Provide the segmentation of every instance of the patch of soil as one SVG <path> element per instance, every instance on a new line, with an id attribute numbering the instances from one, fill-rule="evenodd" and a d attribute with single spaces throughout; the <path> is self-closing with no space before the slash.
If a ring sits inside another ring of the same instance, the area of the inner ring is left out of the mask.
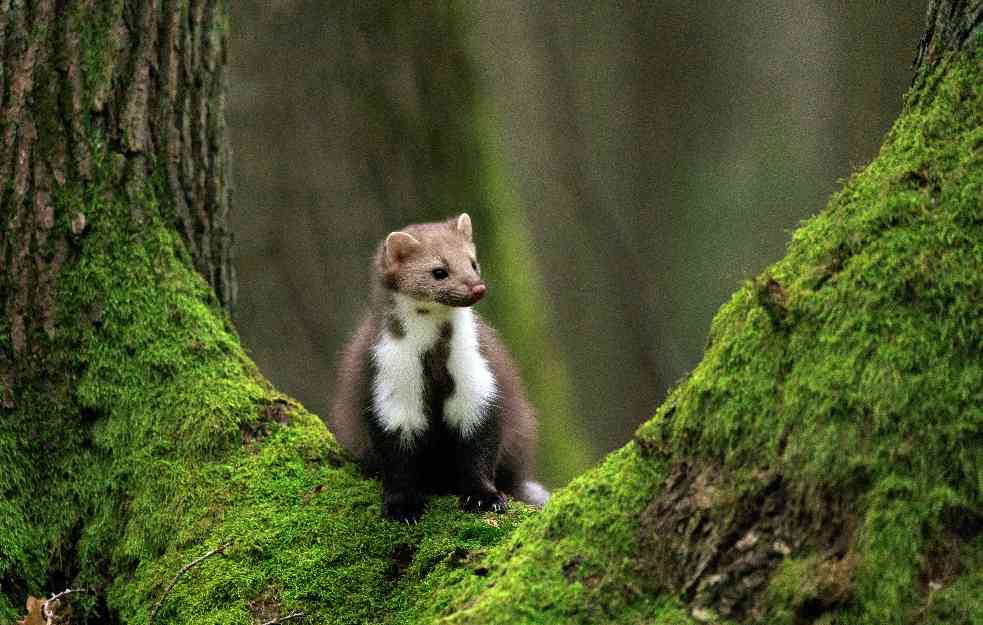
<path id="1" fill-rule="evenodd" d="M 249 607 L 251 622 L 255 625 L 259 625 L 280 618 L 281 614 L 281 606 L 278 593 L 274 588 L 267 588 L 256 598 L 249 602 Z"/>
<path id="2" fill-rule="evenodd" d="M 287 409 L 288 405 L 285 400 L 276 400 L 261 407 L 259 420 L 249 423 L 240 423 L 240 430 L 243 444 L 262 441 L 271 433 L 273 424 L 278 424 L 282 426 L 289 426 L 290 420 Z"/>
<path id="3" fill-rule="evenodd" d="M 401 543 L 396 545 L 391 556 L 391 561 L 387 571 L 387 578 L 391 581 L 395 581 L 401 578 L 412 563 L 417 551 L 417 547 L 408 543 Z"/>

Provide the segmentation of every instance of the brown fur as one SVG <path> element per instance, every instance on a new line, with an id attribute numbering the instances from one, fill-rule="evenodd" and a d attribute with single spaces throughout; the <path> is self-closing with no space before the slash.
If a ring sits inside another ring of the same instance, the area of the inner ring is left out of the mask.
<path id="1" fill-rule="evenodd" d="M 377 324 L 373 314 L 369 313 L 360 324 L 355 334 L 343 349 L 337 367 L 337 381 L 329 425 L 338 442 L 357 458 L 365 458 L 370 448 L 370 441 L 363 414 L 364 407 L 371 396 L 371 383 L 366 363 L 370 349 L 378 334 Z"/>
<path id="2" fill-rule="evenodd" d="M 374 308 L 384 305 L 389 293 L 396 291 L 426 300 L 453 306 L 467 306 L 474 303 L 468 293 L 470 287 L 482 283 L 479 265 L 477 271 L 470 266 L 472 261 L 477 265 L 476 251 L 473 241 L 464 233 L 456 229 L 453 219 L 446 222 L 415 224 L 404 227 L 400 232 L 408 234 L 418 241 L 420 245 L 394 263 L 388 262 L 385 241 L 379 245 L 374 256 L 373 289 Z M 450 274 L 448 281 L 438 282 L 431 277 L 430 270 L 438 266 L 446 267 Z"/>
<path id="3" fill-rule="evenodd" d="M 516 488 L 525 481 L 533 479 L 534 455 L 537 440 L 535 415 L 525 396 L 525 392 L 516 366 L 510 354 L 498 337 L 497 332 L 477 316 L 480 352 L 489 363 L 499 388 L 498 404 L 501 411 L 501 427 L 502 435 L 496 480 L 501 490 L 516 496 Z"/>

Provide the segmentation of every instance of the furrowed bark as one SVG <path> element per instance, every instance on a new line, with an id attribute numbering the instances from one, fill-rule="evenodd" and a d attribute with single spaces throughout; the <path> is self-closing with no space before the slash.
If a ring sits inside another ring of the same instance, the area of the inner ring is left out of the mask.
<path id="1" fill-rule="evenodd" d="M 69 241 L 85 229 L 85 214 L 56 215 L 52 194 L 69 183 L 92 181 L 96 159 L 108 162 L 114 187 L 127 190 L 134 198 L 149 184 L 165 184 L 169 218 L 182 236 L 195 263 L 225 306 L 234 302 L 235 282 L 231 259 L 231 234 L 228 229 L 228 151 L 224 127 L 227 18 L 223 1 L 93 2 L 68 3 L 45 0 L 35 3 L 7 0 L 2 8 L 3 124 L 0 139 L 0 176 L 5 182 L 1 215 L 4 223 L 0 251 L 4 279 L 6 312 L 12 323 L 15 353 L 22 353 L 35 331 L 51 335 L 56 313 L 51 291 L 67 254 Z M 57 218 L 73 221 L 76 232 L 52 233 Z M 142 213 L 136 201 L 131 212 L 134 227 L 140 226 Z"/>
<path id="2" fill-rule="evenodd" d="M 227 8 L 223 0 L 124 1 L 4 0 L 0 5 L 0 193 L 0 404 L 5 413 L 0 459 L 8 470 L 0 485 L 7 507 L 7 530 L 28 532 L 33 540 L 0 541 L 0 585 L 6 592 L 40 592 L 46 575 L 57 578 L 79 569 L 79 563 L 65 560 L 82 522 L 79 509 L 68 510 L 60 519 L 46 518 L 35 506 L 16 504 L 33 490 L 41 500 L 64 486 L 56 484 L 64 452 L 90 438 L 92 410 L 80 405 L 72 391 L 84 369 L 65 367 L 65 354 L 79 345 L 65 345 L 84 323 L 89 329 L 102 325 L 107 300 L 127 293 L 100 293 L 79 310 L 65 293 L 72 271 L 93 258 L 86 248 L 94 233 L 115 227 L 135 238 L 151 234 L 163 224 L 180 235 L 183 253 L 211 286 L 219 303 L 231 307 L 236 295 L 228 219 L 228 148 L 225 132 Z M 92 502 L 61 500 L 59 505 L 84 507 Z M 104 207 L 112 204 L 126 210 L 110 217 Z"/>
<path id="3" fill-rule="evenodd" d="M 930 0 L 927 12 L 927 27 L 921 41 L 915 63 L 916 69 L 935 63 L 941 54 L 953 50 L 958 50 L 977 45 L 975 40 L 983 30 L 983 3 L 973 0 Z"/>

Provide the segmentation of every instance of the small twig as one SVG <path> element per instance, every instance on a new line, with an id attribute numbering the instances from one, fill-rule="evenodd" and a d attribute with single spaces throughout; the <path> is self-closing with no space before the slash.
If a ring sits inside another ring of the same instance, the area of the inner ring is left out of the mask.
<path id="1" fill-rule="evenodd" d="M 49 608 L 49 604 L 59 600 L 68 595 L 75 593 L 83 593 L 92 592 L 91 590 L 83 588 L 75 589 L 70 588 L 60 592 L 45 600 L 42 604 L 42 612 L 45 618 L 46 624 L 50 625 L 55 617 L 54 612 Z"/>
<path id="2" fill-rule="evenodd" d="M 262 624 L 263 625 L 277 625 L 293 619 L 302 618 L 306 615 L 302 612 L 296 612 L 289 615 L 273 619 Z"/>
<path id="3" fill-rule="evenodd" d="M 230 544 L 224 543 L 200 557 L 187 564 L 179 570 L 152 609 L 147 621 L 148 625 L 152 625 L 158 612 L 164 601 L 172 590 L 181 577 L 194 567 L 209 558 L 217 554 L 223 553 Z"/>

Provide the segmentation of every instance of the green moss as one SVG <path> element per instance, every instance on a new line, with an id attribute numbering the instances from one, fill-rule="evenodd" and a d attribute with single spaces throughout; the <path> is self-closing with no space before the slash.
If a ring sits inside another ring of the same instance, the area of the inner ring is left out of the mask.
<path id="1" fill-rule="evenodd" d="M 481 560 L 480 575 L 472 571 L 442 571 L 430 582 L 433 594 L 426 593 L 407 622 L 476 623 L 555 623 L 640 622 L 689 623 L 684 610 L 670 598 L 658 598 L 647 594 L 631 557 L 637 547 L 638 514 L 657 490 L 664 476 L 661 465 L 645 460 L 633 444 L 611 455 L 603 465 L 557 493 L 542 513 L 527 521 Z"/>
<path id="2" fill-rule="evenodd" d="M 419 525 L 407 528 L 382 519 L 379 507 L 381 496 L 378 484 L 364 479 L 353 467 L 332 462 L 334 443 L 315 417 L 301 411 L 292 413 L 290 427 L 278 427 L 268 438 L 250 446 L 228 465 L 216 467 L 208 479 L 216 488 L 202 494 L 196 506 L 182 514 L 194 523 L 186 523 L 161 558 L 137 570 L 137 577 L 114 599 L 121 612 L 140 622 L 146 599 L 160 592 L 164 582 L 194 557 L 223 542 L 232 543 L 224 555 L 212 558 L 176 587 L 159 614 L 159 622 L 250 623 L 249 604 L 265 594 L 273 594 L 283 611 L 303 610 L 311 622 L 336 623 L 373 622 L 406 602 L 390 599 L 399 588 L 418 581 L 440 562 L 498 540 L 524 515 L 478 516 L 457 512 L 456 503 L 446 498 L 435 500 Z"/>
<path id="3" fill-rule="evenodd" d="M 849 598 L 852 568 L 852 562 L 848 559 L 824 561 L 814 553 L 804 557 L 788 559 L 782 562 L 770 581 L 768 596 L 770 622 L 783 625 L 793 625 L 809 620 L 810 614 L 828 612 L 818 621 L 822 623 L 835 623 L 832 610 L 843 606 Z"/>
<path id="4" fill-rule="evenodd" d="M 980 591 L 983 586 L 983 540 L 978 539 L 972 543 L 962 548 L 962 553 L 949 553 L 954 561 L 952 567 L 960 574 L 954 579 L 938 579 L 929 581 L 929 592 L 926 604 L 915 612 L 912 619 L 920 623 L 946 623 L 952 625 L 969 625 L 983 622 L 983 595 Z"/>
<path id="5" fill-rule="evenodd" d="M 65 18 L 71 31 L 79 33 L 79 48 L 81 52 L 80 80 L 83 93 L 83 106 L 86 111 L 96 109 L 95 103 L 103 98 L 105 93 L 111 88 L 115 68 L 111 61 L 116 53 L 115 46 L 120 45 L 119 36 L 113 32 L 113 26 L 120 20 L 123 13 L 123 0 L 103 0 L 92 10 L 79 5 L 69 9 Z"/>

